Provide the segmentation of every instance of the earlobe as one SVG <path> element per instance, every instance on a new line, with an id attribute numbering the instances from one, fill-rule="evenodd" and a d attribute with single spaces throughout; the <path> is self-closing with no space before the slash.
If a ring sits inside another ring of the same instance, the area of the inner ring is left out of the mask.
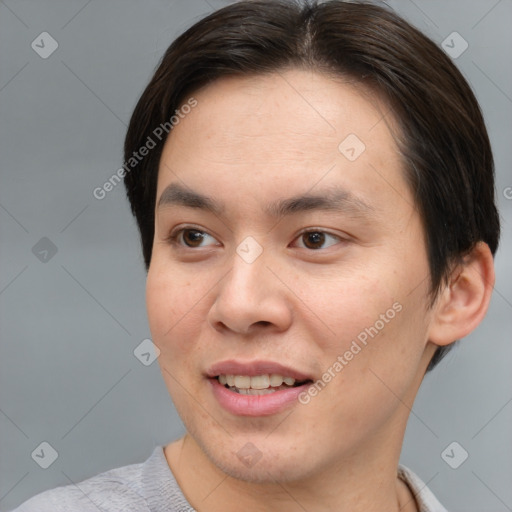
<path id="1" fill-rule="evenodd" d="M 479 241 L 474 248 L 453 271 L 449 282 L 445 286 L 436 302 L 429 332 L 429 341 L 439 346 L 445 346 L 465 336 L 475 329 L 485 316 L 489 305 L 495 279 L 493 256 L 487 244 Z"/>

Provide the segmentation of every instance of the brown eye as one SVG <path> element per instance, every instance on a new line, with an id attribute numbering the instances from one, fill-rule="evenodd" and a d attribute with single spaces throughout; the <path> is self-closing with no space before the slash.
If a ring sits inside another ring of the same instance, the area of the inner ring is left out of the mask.
<path id="1" fill-rule="evenodd" d="M 317 249 L 321 247 L 325 241 L 325 234 L 320 232 L 309 232 L 302 235 L 305 246 L 310 249 Z"/>
<path id="2" fill-rule="evenodd" d="M 184 249 L 191 248 L 201 248 L 221 245 L 213 236 L 202 230 L 192 227 L 183 227 L 183 228 L 174 230 L 167 238 L 167 242 L 176 247 Z"/>
<path id="3" fill-rule="evenodd" d="M 304 232 L 298 237 L 302 242 L 302 247 L 308 249 L 315 250 L 327 248 L 334 244 L 339 242 L 340 238 L 332 234 L 321 231 L 307 231 L 309 232 Z M 333 241 L 329 243 L 329 238 L 333 240 Z"/>
<path id="4" fill-rule="evenodd" d="M 193 229 L 183 229 L 182 232 L 182 238 L 186 246 L 191 247 L 199 247 L 204 239 L 206 234 L 200 231 Z"/>

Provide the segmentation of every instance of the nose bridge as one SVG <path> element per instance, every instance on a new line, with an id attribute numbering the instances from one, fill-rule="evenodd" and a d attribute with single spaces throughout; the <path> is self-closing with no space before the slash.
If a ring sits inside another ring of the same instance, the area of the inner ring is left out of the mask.
<path id="1" fill-rule="evenodd" d="M 252 301 L 261 300 L 266 291 L 267 295 L 273 292 L 268 287 L 263 285 L 266 280 L 265 273 L 269 272 L 266 266 L 268 262 L 268 252 L 264 253 L 263 247 L 250 236 L 238 245 L 231 261 L 232 269 L 227 278 L 229 288 L 228 292 L 241 299 Z"/>
<path id="2" fill-rule="evenodd" d="M 232 330 L 242 333 L 247 333 L 253 324 L 267 325 L 272 324 L 280 329 L 285 329 L 291 318 L 291 313 L 284 293 L 268 268 L 270 253 L 251 237 L 248 237 L 238 245 L 230 261 L 231 269 L 222 281 L 215 301 L 210 312 L 210 323 L 218 325 L 222 324 Z"/>

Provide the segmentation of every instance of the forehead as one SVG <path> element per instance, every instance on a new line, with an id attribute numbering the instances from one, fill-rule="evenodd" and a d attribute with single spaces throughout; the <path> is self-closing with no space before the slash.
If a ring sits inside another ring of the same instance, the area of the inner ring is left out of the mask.
<path id="1" fill-rule="evenodd" d="M 312 148 L 316 147 L 316 137 L 323 138 L 329 144 L 341 140 L 350 132 L 370 142 L 388 132 L 386 123 L 392 120 L 388 106 L 366 87 L 352 80 L 341 77 L 334 78 L 318 72 L 293 69 L 263 75 L 236 76 L 221 78 L 195 92 L 198 106 L 180 126 L 194 124 L 194 129 L 200 128 L 202 135 L 215 142 L 225 139 L 233 147 L 238 138 L 250 137 L 273 138 L 281 142 L 288 140 L 291 144 L 283 144 L 282 149 L 286 150 L 294 141 L 291 137 Z M 257 149 L 265 150 L 263 145 Z M 383 125 L 376 130 L 378 124 Z"/>
<path id="2" fill-rule="evenodd" d="M 286 191 L 291 195 L 301 193 L 320 184 L 328 187 L 338 183 L 349 189 L 361 187 L 365 195 L 381 193 L 382 184 L 391 189 L 402 189 L 405 184 L 402 174 L 402 163 L 389 124 L 393 119 L 388 107 L 376 97 L 356 83 L 341 79 L 337 79 L 315 72 L 293 69 L 264 75 L 222 78 L 193 93 L 198 105 L 174 127 L 166 142 L 160 164 L 157 199 L 170 181 L 184 180 L 184 185 L 207 192 L 213 188 L 233 194 L 232 199 L 249 196 L 262 198 Z"/>

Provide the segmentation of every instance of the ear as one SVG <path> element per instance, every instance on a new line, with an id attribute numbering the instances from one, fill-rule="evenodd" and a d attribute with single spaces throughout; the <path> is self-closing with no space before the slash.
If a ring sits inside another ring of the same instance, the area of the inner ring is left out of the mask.
<path id="1" fill-rule="evenodd" d="M 429 341 L 439 346 L 445 346 L 465 336 L 475 329 L 482 320 L 486 313 L 488 308 L 495 280 L 494 265 L 492 254 L 487 244 L 480 241 L 474 248 L 453 271 L 448 282 L 442 290 L 433 307 L 434 309 L 429 331 Z"/>

